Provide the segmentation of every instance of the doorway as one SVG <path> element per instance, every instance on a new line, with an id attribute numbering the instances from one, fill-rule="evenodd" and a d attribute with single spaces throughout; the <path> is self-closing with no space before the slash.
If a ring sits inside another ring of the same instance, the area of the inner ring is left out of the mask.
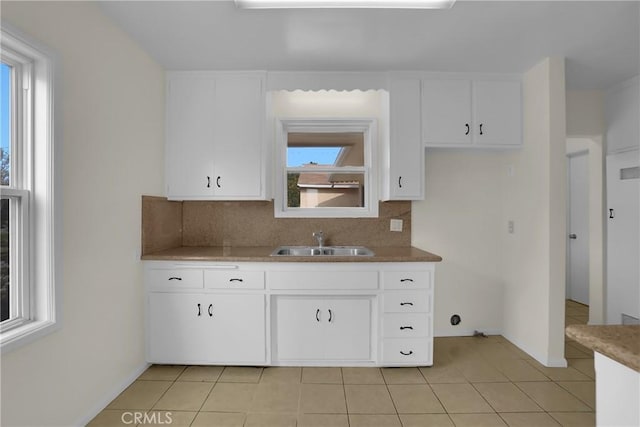
<path id="1" fill-rule="evenodd" d="M 568 236 L 567 246 L 566 293 L 566 298 L 589 306 L 589 173 L 588 150 L 568 155 L 567 171 L 568 177 L 568 203 L 567 210 L 568 220 L 567 224 Z"/>
<path id="2" fill-rule="evenodd" d="M 605 323 L 604 247 L 605 243 L 604 236 L 605 219 L 604 214 L 604 166 L 603 145 L 602 136 L 579 137 L 573 136 L 567 138 L 567 216 L 566 297 L 588 305 L 588 324 L 598 324 Z M 587 207 L 577 202 L 578 207 L 571 208 L 572 186 L 570 179 L 572 157 L 580 157 L 573 166 L 574 171 L 583 174 L 586 167 L 586 177 L 574 178 L 574 197 L 586 199 Z M 572 261 L 572 256 L 581 259 L 587 253 L 587 261 Z M 588 290 L 584 298 L 585 281 Z M 569 238 L 570 234 L 576 234 L 575 239 Z M 572 210 L 577 218 L 571 219 Z M 581 221 L 586 221 L 586 230 L 585 224 L 579 225 Z M 586 196 L 579 195 L 586 190 Z M 572 285 L 574 281 L 582 284 Z"/>

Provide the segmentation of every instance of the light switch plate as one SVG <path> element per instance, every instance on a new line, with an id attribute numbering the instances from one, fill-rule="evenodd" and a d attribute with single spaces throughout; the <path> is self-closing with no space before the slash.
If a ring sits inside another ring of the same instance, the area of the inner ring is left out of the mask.
<path id="1" fill-rule="evenodd" d="M 403 220 L 401 219 L 391 219 L 390 222 L 390 231 L 392 231 L 401 232 L 403 228 Z"/>

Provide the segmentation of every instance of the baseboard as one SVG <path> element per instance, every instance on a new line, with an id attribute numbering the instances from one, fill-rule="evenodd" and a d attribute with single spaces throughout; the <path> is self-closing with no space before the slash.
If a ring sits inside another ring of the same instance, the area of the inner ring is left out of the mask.
<path id="1" fill-rule="evenodd" d="M 82 417 L 78 422 L 72 425 L 85 426 L 94 418 L 121 393 L 139 377 L 150 365 L 149 363 L 145 362 L 137 368 L 123 381 L 116 386 L 97 404 Z"/>
<path id="2" fill-rule="evenodd" d="M 473 336 L 477 330 L 460 329 L 460 330 L 456 329 L 455 331 L 434 331 L 434 337 L 456 337 Z M 502 330 L 483 330 L 479 332 L 481 332 L 488 336 L 491 335 L 502 335 Z"/>
<path id="3" fill-rule="evenodd" d="M 568 362 L 564 357 L 560 358 L 550 358 L 546 355 L 539 354 L 529 348 L 511 337 L 504 335 L 505 340 L 506 339 L 516 346 L 529 355 L 541 364 L 547 367 L 568 367 Z"/>

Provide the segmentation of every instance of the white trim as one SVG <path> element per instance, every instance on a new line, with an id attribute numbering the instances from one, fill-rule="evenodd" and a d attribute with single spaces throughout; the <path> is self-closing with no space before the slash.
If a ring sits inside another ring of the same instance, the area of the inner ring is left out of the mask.
<path id="1" fill-rule="evenodd" d="M 276 120 L 275 163 L 275 190 L 274 213 L 275 218 L 290 217 L 315 218 L 339 218 L 378 217 L 378 210 L 377 147 L 377 120 L 373 118 L 284 118 Z M 288 208 L 286 196 L 287 192 L 287 172 L 307 170 L 303 168 L 286 167 L 287 132 L 315 132 L 319 133 L 336 132 L 364 132 L 365 167 L 315 168 L 313 172 L 334 171 L 338 170 L 348 172 L 362 173 L 364 177 L 365 198 L 364 207 L 352 208 L 347 207 L 339 208 Z"/>
<path id="2" fill-rule="evenodd" d="M 0 336 L 1 352 L 10 351 L 59 328 L 61 308 L 61 267 L 61 237 L 59 208 L 61 201 L 57 194 L 60 187 L 61 170 L 55 164 L 59 157 L 61 147 L 54 145 L 54 78 L 53 72 L 54 56 L 48 48 L 44 47 L 2 22 L 2 47 L 9 49 L 28 59 L 28 67 L 22 69 L 27 73 L 29 78 L 22 82 L 22 87 L 30 92 L 25 98 L 24 110 L 29 110 L 30 121 L 23 129 L 23 138 L 28 141 L 24 157 L 29 159 L 22 174 L 25 178 L 24 188 L 29 190 L 29 235 L 24 237 L 29 246 L 28 255 L 24 257 L 29 263 L 29 321 L 9 330 L 3 327 Z"/>

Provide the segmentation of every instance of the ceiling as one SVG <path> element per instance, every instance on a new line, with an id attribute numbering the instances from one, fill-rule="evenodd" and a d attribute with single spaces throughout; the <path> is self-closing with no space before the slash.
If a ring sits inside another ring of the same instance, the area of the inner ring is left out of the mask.
<path id="1" fill-rule="evenodd" d="M 564 56 L 566 60 L 567 87 L 571 89 L 605 89 L 639 73 L 640 52 L 639 1 L 458 1 L 450 10 L 344 10 L 238 10 L 232 1 L 105 1 L 99 3 L 104 11 L 166 69 L 177 70 L 213 69 L 230 70 L 352 71 L 420 70 L 435 71 L 523 73 L 546 56 Z"/>

